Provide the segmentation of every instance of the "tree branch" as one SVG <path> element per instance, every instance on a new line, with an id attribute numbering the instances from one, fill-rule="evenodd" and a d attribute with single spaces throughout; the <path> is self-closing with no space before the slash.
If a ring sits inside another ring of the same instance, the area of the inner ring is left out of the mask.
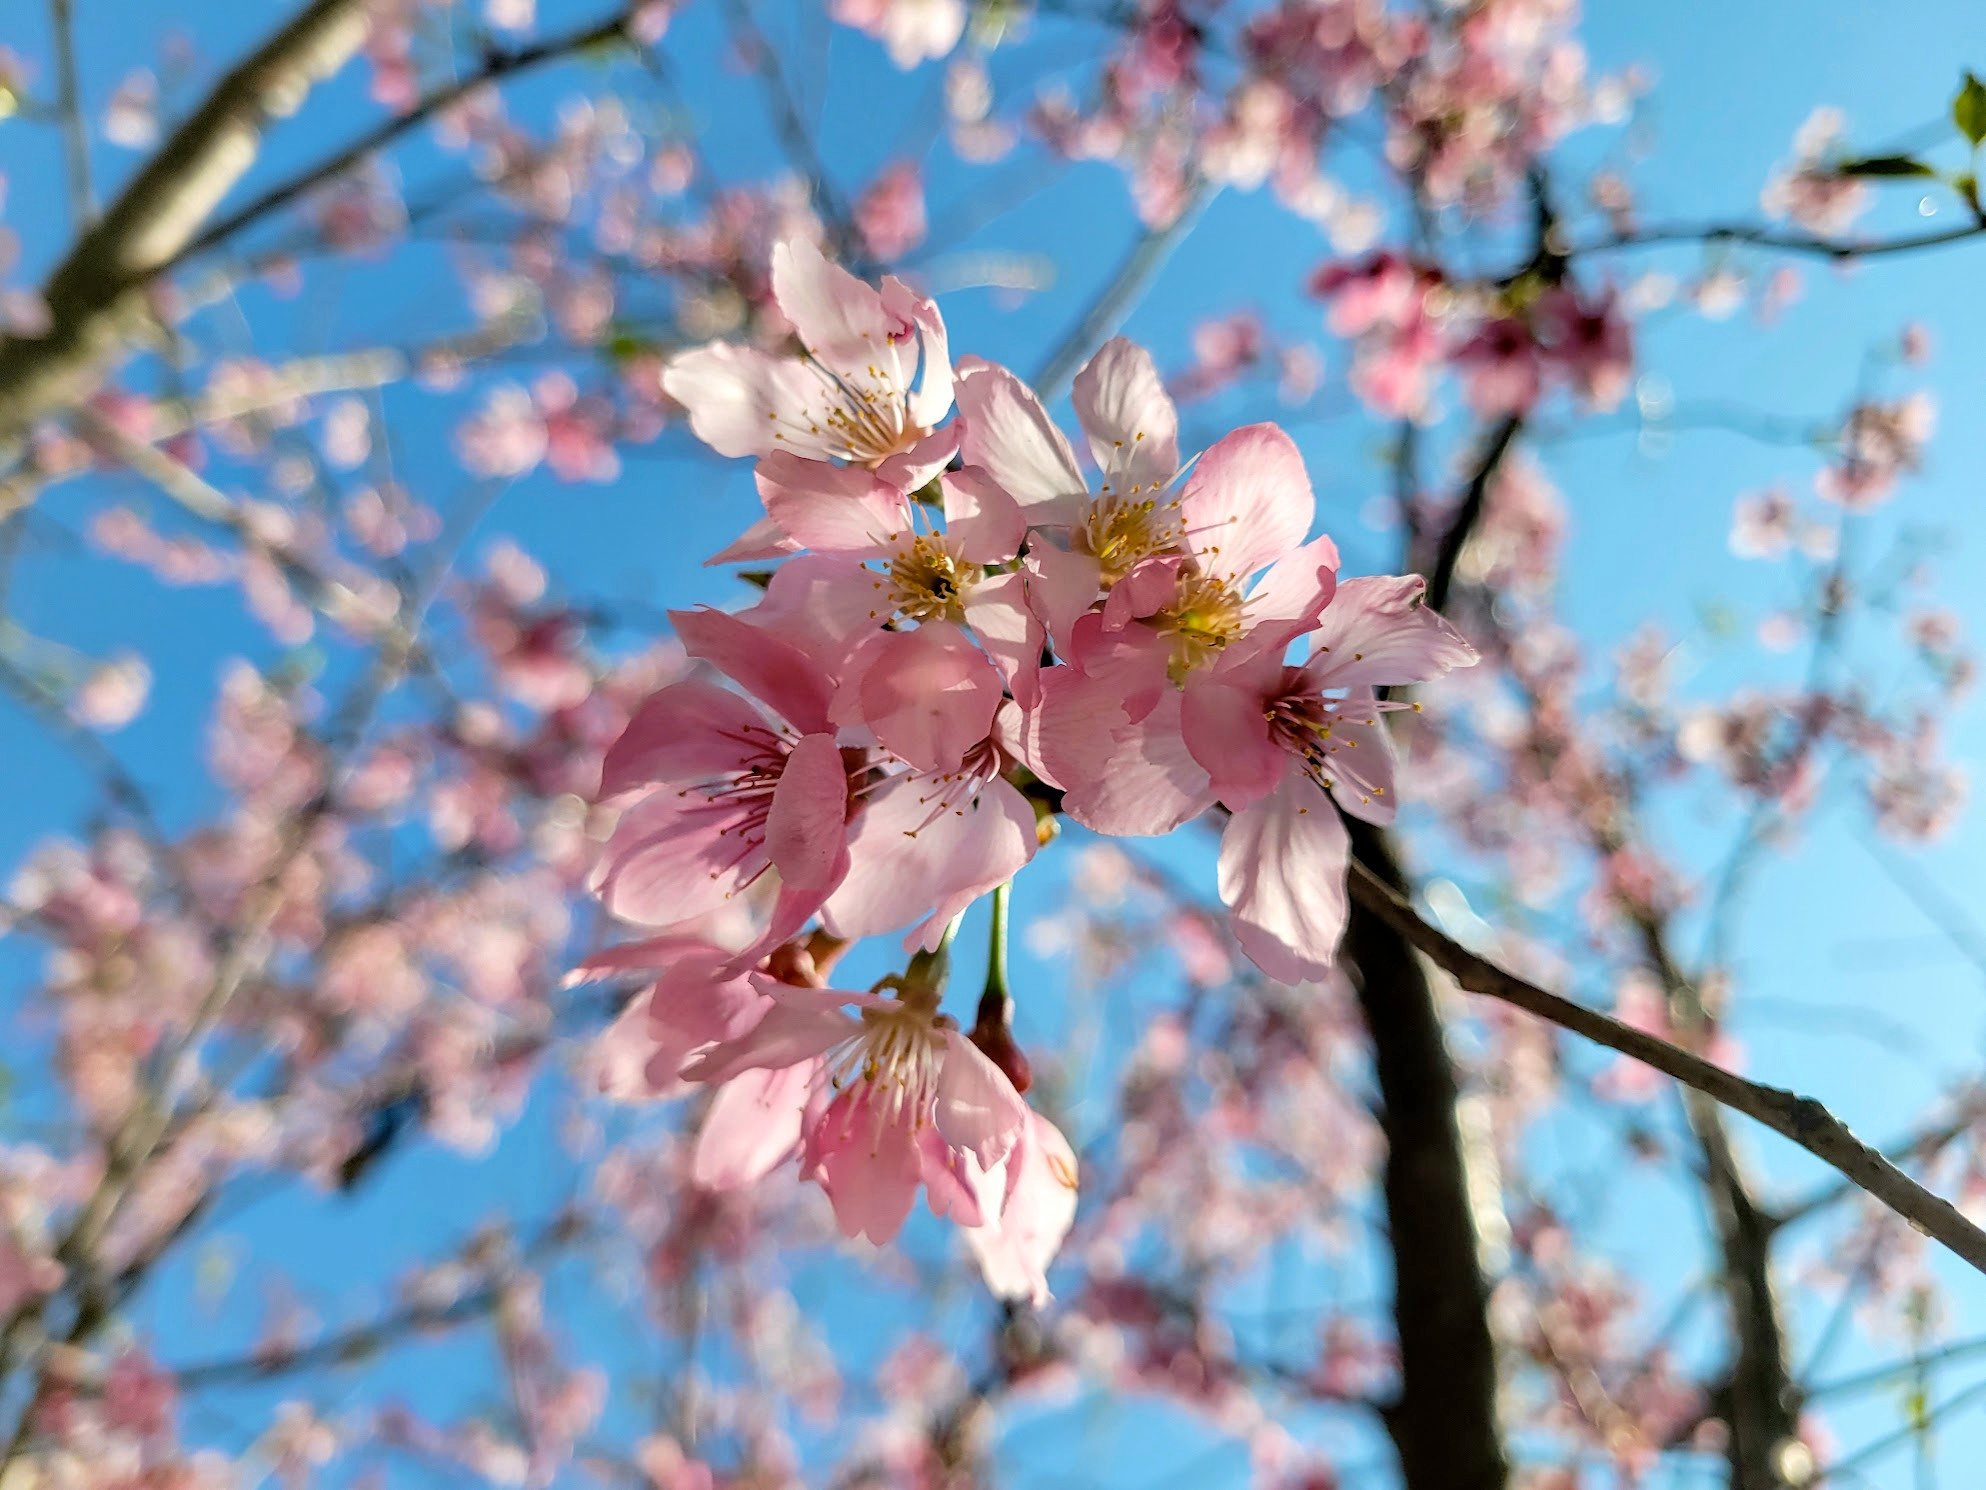
<path id="1" fill-rule="evenodd" d="M 15 441 L 42 414 L 78 399 L 90 385 L 98 364 L 113 354 L 143 310 L 141 290 L 150 277 L 171 263 L 256 158 L 266 124 L 295 110 L 314 83 L 340 68 L 362 43 L 368 25 L 367 0 L 315 0 L 225 77 L 130 182 L 102 218 L 80 237 L 42 289 L 51 320 L 43 336 L 0 338 L 0 447 Z"/>
<path id="2" fill-rule="evenodd" d="M 1977 1270 L 1986 1275 L 1986 1235 L 1947 1201 L 1918 1184 L 1858 1137 L 1814 1099 L 1742 1078 L 1674 1045 L 1544 989 L 1471 952 L 1422 919 L 1404 898 L 1365 866 L 1354 861 L 1349 878 L 1351 897 L 1450 975 L 1463 989 L 1509 1004 L 1649 1066 L 1769 1128 L 1842 1174 L 1846 1179 Z"/>

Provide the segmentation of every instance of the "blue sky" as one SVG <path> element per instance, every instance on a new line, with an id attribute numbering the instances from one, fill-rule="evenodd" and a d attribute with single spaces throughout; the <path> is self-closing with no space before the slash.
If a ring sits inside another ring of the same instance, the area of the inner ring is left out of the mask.
<path id="1" fill-rule="evenodd" d="M 1986 66 L 1986 13 L 1964 0 L 1886 8 L 1844 0 L 1595 5 L 1583 33 L 1597 69 L 1643 66 L 1653 85 L 1628 142 L 1613 134 L 1573 142 L 1568 162 L 1624 150 L 1647 219 L 1755 218 L 1759 187 L 1814 104 L 1842 106 L 1856 142 L 1880 147 L 1938 125 L 1961 65 Z M 1824 814 L 1758 881 L 1741 940 L 1741 1035 L 1760 1077 L 1812 1091 L 1872 1138 L 1895 1133 L 1950 1076 L 1979 1067 L 1986 978 L 1926 918 L 1870 849 L 1864 815 L 1850 806 Z M 1936 356 L 1926 372 L 1884 376 L 1886 392 L 1928 383 L 1942 412 L 1927 470 L 1871 526 L 1880 535 L 1920 529 L 1940 555 L 1940 597 L 1986 636 L 1986 595 L 1975 582 L 1986 532 L 1979 473 L 1986 470 L 1986 371 L 1970 349 L 1986 344 L 1979 248 L 1964 248 L 1841 271 L 1804 262 L 1804 294 L 1774 325 L 1665 316 L 1643 331 L 1645 367 L 1684 404 L 1725 399 L 1771 414 L 1824 420 L 1858 385 L 1866 354 L 1912 320 L 1931 328 Z M 1806 489 L 1812 456 L 1710 431 L 1650 444 L 1627 431 L 1538 451 L 1573 516 L 1561 611 L 1598 657 L 1651 617 L 1678 641 L 1686 689 L 1721 690 L 1743 676 L 1783 676 L 1801 663 L 1705 634 L 1705 608 L 1734 607 L 1742 636 L 1788 594 L 1725 548 L 1732 498 L 1777 480 Z M 739 595 L 698 563 L 750 517 L 749 482 L 672 438 L 630 456 L 612 487 L 565 486 L 540 473 L 502 493 L 469 550 L 509 533 L 546 560 L 562 592 L 678 605 Z M 142 644 L 162 682 L 154 708 L 114 744 L 180 823 L 213 801 L 197 769 L 201 724 L 220 665 L 230 654 L 271 655 L 225 592 L 168 590 L 51 539 L 20 568 L 13 603 L 30 628 L 96 653 Z M 980 289 L 945 296 L 954 347 L 1031 369 L 1109 273 L 1133 235 L 1122 180 L 1107 167 L 1078 166 L 961 247 L 1051 257 L 1055 281 L 1019 303 Z M 1219 197 L 1125 325 L 1168 366 L 1180 366 L 1199 318 L 1252 304 L 1288 335 L 1324 338 L 1299 284 L 1327 247 L 1264 197 Z M 407 1158 L 389 1188 L 346 1208 L 270 1203 L 241 1224 L 257 1247 L 281 1248 L 355 1311 L 397 1260 L 466 1229 L 495 1192 L 486 1173 L 443 1155 Z M 424 250 L 327 280 L 296 304 L 248 291 L 243 313 L 289 351 L 399 343 L 435 303 L 459 306 L 438 253 Z M 901 79 L 867 40 L 836 30 L 824 76 L 807 76 L 844 189 L 929 136 L 937 105 L 934 71 Z M 82 0 L 84 90 L 96 101 L 183 30 L 208 64 L 234 55 L 270 21 L 269 5 L 223 0 L 177 15 L 129 0 Z M 1372 423 L 1338 418 L 1295 426 L 1318 486 L 1320 525 L 1339 538 L 1350 570 L 1392 567 L 1392 542 L 1360 518 L 1383 479 Z M 89 780 L 19 712 L 0 704 L 0 755 L 16 788 L 0 805 L 0 859 L 75 823 L 89 801 Z M 51 262 L 66 212 L 53 136 L 19 120 L 0 125 L 6 223 L 22 235 L 28 273 Z M 719 174 L 764 175 L 776 156 L 753 78 L 685 65 L 680 84 Z M 1685 1197 L 1650 1191 L 1623 1198 L 1604 1234 L 1629 1269 L 1672 1281 L 1693 1264 L 1698 1228 Z M 462 487 L 443 436 L 474 399 L 401 389 L 388 395 L 389 418 L 408 480 L 442 501 Z M 343 141 L 367 115 L 356 67 L 272 138 L 262 180 Z M 569 1180 L 547 1120 L 532 1119 L 505 1146 L 511 1203 L 523 1215 Z M 1986 836 L 1976 813 L 1911 863 L 1969 911 L 1986 881 Z M 1688 863 L 1710 864 L 1737 824 L 1726 803 L 1678 811 L 1658 827 Z M 1039 47 L 995 60 L 995 82 L 1017 88 L 1051 60 L 1078 70 L 1086 53 L 1080 34 L 1047 28 Z M 51 535 L 134 486 L 110 478 L 62 488 L 45 506 Z M 40 0 L 0 0 L 0 40 L 44 58 Z M 155 1320 L 184 1345 L 168 1358 L 204 1357 L 222 1329 L 165 1305 Z M 1618 255 L 1607 268 L 1622 283 L 1649 267 L 1688 276 L 1702 256 L 1675 250 Z M 942 150 L 927 161 L 934 220 L 972 196 Z M 679 21 L 670 47 L 707 60 L 719 27 L 707 3 Z M 513 96 L 538 119 L 572 86 L 571 71 L 530 79 Z M 400 158 L 409 189 L 460 171 L 424 142 Z M 1986 1288 L 1953 1272 L 1958 1333 L 1986 1326 Z M 1811 1169 L 1764 1137 L 1750 1143 L 1769 1176 L 1792 1183 Z M 1888 193 L 1875 222 L 1900 231 L 1923 224 L 1915 192 Z M 1976 708 L 1955 721 L 1954 752 L 1976 767 L 1986 740 Z M 1022 881 L 1022 919 L 1050 903 L 1060 876 L 1050 867 Z M 597 9 L 574 0 L 540 0 L 546 30 L 564 29 Z M 827 34 L 768 5 L 769 25 L 790 44 Z M 0 986 L 18 986 L 30 964 L 24 950 L 0 941 Z M 98 181 L 116 182 L 133 157 L 98 142 Z M 1063 970 L 1023 959 L 1022 986 L 1056 990 Z M 1232 399 L 1194 417 L 1257 418 L 1275 411 Z M 1894 1405 L 1880 1402 L 1855 1424 L 1865 1437 L 1894 1423 Z M 1024 1028 L 1057 1025 L 1052 1008 L 1023 1009 Z"/>

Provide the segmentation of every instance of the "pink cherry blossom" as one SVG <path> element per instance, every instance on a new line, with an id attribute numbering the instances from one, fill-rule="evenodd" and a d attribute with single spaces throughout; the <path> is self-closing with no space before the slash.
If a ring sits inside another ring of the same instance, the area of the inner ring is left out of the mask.
<path id="1" fill-rule="evenodd" d="M 936 993 L 912 985 L 898 999 L 832 990 L 797 989 L 760 977 L 755 985 L 771 1003 L 750 1033 L 709 1045 L 682 1070 L 686 1080 L 716 1084 L 752 1077 L 748 1085 L 727 1087 L 705 1122 L 699 1149 L 747 1156 L 721 1173 L 725 1185 L 750 1184 L 782 1160 L 798 1138 L 802 1177 L 819 1183 L 828 1194 L 843 1232 L 881 1244 L 895 1238 L 921 1183 L 933 1212 L 968 1226 L 982 1225 L 1005 1204 L 1006 1165 L 1026 1129 L 1027 1108 L 1006 1077 L 937 1008 Z"/>
<path id="2" fill-rule="evenodd" d="M 1077 1207 L 1078 1173 L 1076 1158 L 1066 1138 L 1049 1120 L 1030 1109 L 1026 1126 L 1008 1163 L 1013 1179 L 1001 1214 L 964 1231 L 989 1287 L 997 1297 L 1025 1302 L 1039 1308 L 1050 1299 L 1045 1273 L 1070 1229 Z"/>
<path id="3" fill-rule="evenodd" d="M 1328 537 L 1303 543 L 1314 509 L 1308 478 L 1292 441 L 1274 426 L 1257 425 L 1230 434 L 1203 455 L 1178 499 L 1184 552 L 1147 557 L 1112 588 L 1101 610 L 1083 615 L 1070 630 L 1069 663 L 1044 677 L 1039 729 L 1041 757 L 1051 778 L 1065 787 L 1064 805 L 1074 818 L 1100 832 L 1163 834 L 1213 803 L 1215 794 L 1181 738 L 1180 690 L 1256 657 L 1279 657 L 1290 642 L 1312 626 L 1331 598 L 1338 562 L 1336 547 Z"/>
<path id="4" fill-rule="evenodd" d="M 671 614 L 686 651 L 723 671 L 777 716 L 714 684 L 694 679 L 665 688 L 644 705 L 606 755 L 600 795 L 629 802 L 594 874 L 594 885 L 613 914 L 650 926 L 673 926 L 715 912 L 772 870 L 780 887 L 760 945 L 783 939 L 817 910 L 846 872 L 851 767 L 841 754 L 828 713 L 833 688 L 807 655 L 738 618 L 707 610 Z"/>
<path id="5" fill-rule="evenodd" d="M 676 356 L 662 373 L 664 390 L 689 411 L 692 428 L 705 443 L 727 457 L 762 456 L 783 450 L 814 461 L 843 462 L 870 468 L 903 490 L 915 489 L 944 466 L 953 451 L 953 435 L 935 429 L 952 407 L 953 375 L 943 323 L 933 302 L 915 294 L 894 277 L 885 277 L 880 292 L 828 261 L 811 241 L 794 237 L 773 250 L 773 295 L 806 350 L 802 358 L 781 357 L 753 348 L 718 342 Z"/>
<path id="6" fill-rule="evenodd" d="M 1420 603 L 1426 585 L 1417 575 L 1356 578 L 1343 582 L 1310 637 L 1310 661 L 1293 668 L 1271 653 L 1214 674 L 1184 695 L 1183 735 L 1194 758 L 1207 772 L 1211 790 L 1233 813 L 1221 840 L 1220 891 L 1240 946 L 1269 975 L 1288 982 L 1323 977 L 1332 964 L 1348 908 L 1344 880 L 1349 843 L 1337 809 L 1370 822 L 1389 823 L 1395 814 L 1394 754 L 1380 715 L 1388 706 L 1375 699 L 1372 689 L 1426 681 L 1477 661 L 1477 653 L 1455 629 Z"/>

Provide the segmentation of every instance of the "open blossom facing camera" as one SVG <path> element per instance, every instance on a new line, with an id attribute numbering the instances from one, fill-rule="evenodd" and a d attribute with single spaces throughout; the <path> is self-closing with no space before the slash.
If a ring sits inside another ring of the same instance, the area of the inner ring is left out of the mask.
<path id="1" fill-rule="evenodd" d="M 1416 576 L 1340 580 L 1336 544 L 1311 532 L 1316 503 L 1298 447 L 1273 424 L 1235 429 L 1194 458 L 1180 451 L 1178 415 L 1147 352 L 1117 337 L 1077 374 L 1071 392 L 1090 467 L 1033 392 L 1004 367 L 969 356 L 953 367 L 937 307 L 892 278 L 873 290 L 798 239 L 773 252 L 773 293 L 803 348 L 793 356 L 717 343 L 676 356 L 663 377 L 699 437 L 722 454 L 754 458 L 765 518 L 720 558 L 777 558 L 760 602 L 741 612 L 672 612 L 685 651 L 740 691 L 702 677 L 672 684 L 639 711 L 605 760 L 601 798 L 623 809 L 593 880 L 608 911 L 661 933 L 597 960 L 591 971 L 654 967 L 657 979 L 602 1044 L 601 1085 L 624 1096 L 715 1088 L 698 1144 L 697 1177 L 720 1190 L 759 1181 L 790 1156 L 827 1193 L 843 1232 L 883 1243 L 897 1236 L 917 1192 L 963 1228 L 992 1288 L 1010 1298 L 1046 1298 L 1048 1266 L 1075 1218 L 1077 1171 L 1069 1144 L 1005 1074 L 1028 1068 L 1003 1019 L 968 1038 L 941 1008 L 951 937 L 961 918 L 1030 864 L 1058 812 L 1102 834 L 1161 835 L 1220 805 L 1227 809 L 1219 882 L 1238 946 L 1273 978 L 1300 982 L 1329 972 L 1345 925 L 1348 837 L 1339 812 L 1383 823 L 1396 812 L 1396 765 L 1377 689 L 1428 681 L 1477 659 L 1468 642 L 1424 605 Z M 821 988 L 808 950 L 908 928 L 909 970 L 866 994 Z M 1337 323 L 1355 332 L 1392 315 L 1427 286 L 1409 270 L 1386 266 L 1338 288 Z M 744 907 L 744 943 L 724 952 L 703 937 L 709 916 Z M 1488 371 L 1500 407 L 1529 402 L 1536 384 Z M 996 955 L 1004 967 L 1005 910 L 994 911 Z"/>

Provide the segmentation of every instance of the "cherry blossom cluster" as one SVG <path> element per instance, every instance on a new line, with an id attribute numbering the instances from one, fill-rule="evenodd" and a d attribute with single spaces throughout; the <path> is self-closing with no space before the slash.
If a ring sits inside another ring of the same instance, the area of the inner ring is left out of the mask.
<path id="1" fill-rule="evenodd" d="M 1010 1047 L 981 1026 L 970 1039 L 940 1010 L 939 955 L 958 916 L 1029 864 L 1055 811 L 1100 834 L 1159 835 L 1221 808 L 1220 892 L 1239 946 L 1269 975 L 1291 983 L 1328 975 L 1347 916 L 1345 814 L 1382 824 L 1396 814 L 1395 766 L 1381 690 L 1435 679 L 1477 654 L 1422 602 L 1423 581 L 1410 576 L 1340 579 L 1334 542 L 1312 538 L 1313 493 L 1295 444 L 1273 424 L 1241 428 L 1185 460 L 1175 410 L 1147 353 L 1118 338 L 1078 374 L 1072 390 L 1093 473 L 1026 385 L 998 364 L 952 357 L 937 306 L 892 277 L 874 289 L 796 238 L 774 250 L 773 290 L 800 354 L 715 342 L 672 359 L 663 380 L 702 440 L 724 456 L 753 458 L 766 515 L 719 558 L 779 561 L 759 602 L 735 615 L 707 608 L 671 613 L 684 650 L 734 686 L 692 677 L 653 696 L 606 757 L 601 794 L 625 808 L 595 878 L 612 914 L 662 933 L 613 957 L 660 971 L 641 1008 L 650 1084 L 716 1087 L 701 1139 L 700 1178 L 720 1187 L 754 1181 L 795 1150 L 850 1234 L 893 1238 L 921 1184 L 933 1210 L 965 1226 L 997 1288 L 1036 1294 L 1073 1201 L 1073 1165 L 1061 1136 L 1021 1101 Z M 901 927 L 919 954 L 888 997 L 827 989 L 817 952 Z M 713 944 L 703 924 L 747 905 L 741 945 Z"/>

